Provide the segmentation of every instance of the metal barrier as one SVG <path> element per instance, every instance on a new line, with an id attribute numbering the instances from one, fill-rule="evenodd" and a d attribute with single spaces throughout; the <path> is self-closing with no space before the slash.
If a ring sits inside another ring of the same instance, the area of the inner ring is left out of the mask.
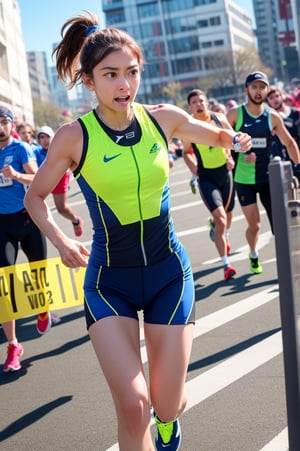
<path id="1" fill-rule="evenodd" d="M 272 215 L 275 237 L 280 300 L 280 306 L 282 329 L 283 351 L 285 378 L 287 412 L 288 428 L 289 451 L 300 451 L 300 350 L 299 345 L 300 341 L 300 204 L 298 186 L 298 180 L 293 176 L 291 163 L 274 159 L 269 165 L 269 172 L 272 207 Z"/>

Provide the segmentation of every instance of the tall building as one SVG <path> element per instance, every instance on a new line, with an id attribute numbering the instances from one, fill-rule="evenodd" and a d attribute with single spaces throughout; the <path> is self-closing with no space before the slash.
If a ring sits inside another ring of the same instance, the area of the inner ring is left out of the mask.
<path id="1" fill-rule="evenodd" d="M 0 104 L 9 107 L 13 112 L 21 121 L 25 120 L 33 123 L 33 110 L 30 83 L 27 68 L 27 61 L 24 41 L 22 36 L 20 9 L 17 0 L 0 0 Z"/>
<path id="2" fill-rule="evenodd" d="M 292 78 L 299 75 L 298 53 L 296 45 L 295 32 L 295 23 L 293 19 L 291 0 L 253 0 L 254 11 L 257 29 L 256 31 L 257 35 L 258 47 L 261 58 L 267 66 L 271 68 L 273 72 L 273 78 L 287 82 Z"/>
<path id="3" fill-rule="evenodd" d="M 298 60 L 298 66 L 300 69 L 300 0 L 291 0 L 291 5 L 293 20 L 294 21 L 295 33 L 296 47 L 298 55 L 297 62 Z M 299 79 L 300 74 L 299 72 L 297 76 Z"/>
<path id="4" fill-rule="evenodd" d="M 142 46 L 146 62 L 139 94 L 146 103 L 151 95 L 151 101 L 161 101 L 162 87 L 173 82 L 178 82 L 187 89 L 195 86 L 201 77 L 207 77 L 217 73 L 218 69 L 213 65 L 214 55 L 236 51 L 256 45 L 252 22 L 250 14 L 230 0 L 107 0 L 101 0 L 107 26 L 115 26 L 129 32 Z"/>
<path id="5" fill-rule="evenodd" d="M 54 103 L 62 108 L 67 109 L 69 108 L 69 99 L 67 87 L 63 82 L 59 80 L 57 72 L 56 67 L 57 66 L 53 65 L 48 68 L 49 74 L 50 92 L 51 90 L 52 102 Z M 53 43 L 52 46 L 52 51 L 54 50 L 57 45 L 57 43 Z"/>
<path id="6" fill-rule="evenodd" d="M 53 103 L 62 108 L 69 108 L 69 99 L 68 95 L 67 88 L 64 83 L 63 83 L 58 79 L 58 75 L 55 66 L 51 66 L 48 68 L 49 72 L 49 76 L 50 88 L 52 100 Z"/>
<path id="7" fill-rule="evenodd" d="M 51 96 L 49 86 L 49 82 L 47 61 L 47 57 L 46 52 L 36 51 L 27 52 L 27 56 L 29 75 L 32 94 L 32 97 L 37 99 L 42 102 L 51 102 Z"/>

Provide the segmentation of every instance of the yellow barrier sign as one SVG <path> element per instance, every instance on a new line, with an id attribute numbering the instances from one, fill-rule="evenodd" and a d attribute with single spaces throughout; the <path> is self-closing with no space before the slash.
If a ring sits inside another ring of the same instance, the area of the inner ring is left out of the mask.
<path id="1" fill-rule="evenodd" d="M 56 257 L 41 261 L 24 263 L 0 268 L 0 323 L 7 321 L 37 314 L 49 310 L 57 310 L 79 305 L 83 303 L 83 285 L 85 272 L 85 268 L 67 268 L 61 261 L 60 257 Z"/>

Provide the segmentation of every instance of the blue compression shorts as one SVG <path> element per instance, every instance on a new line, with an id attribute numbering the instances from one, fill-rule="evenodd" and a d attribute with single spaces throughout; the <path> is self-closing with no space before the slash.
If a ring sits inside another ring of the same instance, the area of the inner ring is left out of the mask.
<path id="1" fill-rule="evenodd" d="M 109 316 L 120 316 L 138 319 L 138 311 L 142 310 L 144 314 L 144 321 L 151 324 L 182 325 L 195 321 L 194 288 L 193 273 L 185 250 L 182 246 L 180 253 L 174 253 L 158 263 L 153 265 L 135 268 L 123 268 L 96 266 L 90 260 L 86 273 L 84 287 L 87 328 L 96 321 Z"/>

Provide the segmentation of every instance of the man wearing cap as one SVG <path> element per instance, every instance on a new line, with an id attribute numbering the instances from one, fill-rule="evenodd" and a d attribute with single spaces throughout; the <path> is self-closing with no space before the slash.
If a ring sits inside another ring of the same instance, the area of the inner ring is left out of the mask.
<path id="1" fill-rule="evenodd" d="M 71 172 L 67 171 L 52 192 L 55 205 L 57 210 L 62 216 L 71 221 L 74 229 L 75 236 L 80 237 L 83 233 L 83 221 L 81 217 L 76 216 L 71 207 L 67 202 L 67 194 L 69 187 L 70 177 L 70 173 Z M 48 149 L 54 135 L 54 132 L 52 128 L 44 124 L 37 132 L 37 139 L 39 146 L 38 148 L 34 150 L 36 157 L 38 166 L 40 166 L 45 159 L 47 154 Z"/>
<path id="2" fill-rule="evenodd" d="M 269 82 L 267 76 L 263 72 L 257 71 L 247 75 L 245 82 L 245 92 L 248 100 L 243 104 L 228 110 L 227 117 L 234 130 L 248 133 L 252 138 L 252 148 L 244 154 L 238 154 L 234 179 L 239 202 L 248 224 L 246 232 L 246 237 L 250 250 L 249 259 L 251 272 L 258 274 L 262 272 L 262 267 L 259 260 L 256 246 L 258 239 L 261 222 L 257 199 L 258 194 L 267 214 L 273 233 L 268 167 L 272 153 L 272 146 L 273 136 L 276 134 L 286 148 L 291 160 L 296 164 L 300 164 L 300 156 L 297 144 L 286 128 L 280 115 L 265 104 L 269 90 Z"/>
<path id="3" fill-rule="evenodd" d="M 44 236 L 32 220 L 25 209 L 23 201 L 26 187 L 31 181 L 37 170 L 37 166 L 33 152 L 28 144 L 13 138 L 12 133 L 14 118 L 12 112 L 4 106 L 0 106 L 0 267 L 10 266 L 16 263 L 18 252 L 19 244 L 29 261 L 38 261 L 46 258 L 46 241 Z M 19 359 L 23 352 L 23 347 L 18 342 L 15 329 L 15 321 L 9 321 L 2 324 L 3 330 L 8 341 L 7 356 L 3 369 L 4 372 L 20 370 L 21 366 Z M 38 314 L 37 326 L 42 324 L 42 333 L 46 332 L 51 326 L 51 317 L 49 312 Z"/>
<path id="4" fill-rule="evenodd" d="M 300 113 L 299 109 L 285 104 L 286 95 L 276 86 L 271 86 L 268 93 L 267 98 L 267 102 L 269 106 L 279 113 L 282 118 L 285 125 L 290 134 L 295 140 L 297 143 L 299 149 L 300 141 L 299 129 L 300 117 Z M 273 157 L 278 156 L 282 159 L 280 160 L 291 161 L 285 147 L 280 141 L 276 135 L 274 138 L 273 147 L 272 151 Z M 300 171 L 299 165 L 292 164 L 294 174 L 300 182 Z"/>

